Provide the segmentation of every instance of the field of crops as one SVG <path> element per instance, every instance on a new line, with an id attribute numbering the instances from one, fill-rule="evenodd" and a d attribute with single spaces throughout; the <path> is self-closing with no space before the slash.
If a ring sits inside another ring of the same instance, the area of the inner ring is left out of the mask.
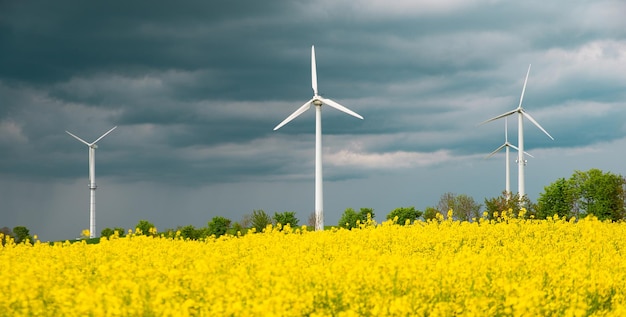
<path id="1" fill-rule="evenodd" d="M 174 238 L 138 236 L 104 239 L 99 244 L 71 243 L 20 245 L 8 244 L 0 248 L 0 315 L 13 316 L 345 316 L 626 316 L 626 223 L 611 223 L 588 219 L 577 221 L 554 218 L 547 220 L 521 220 L 504 216 L 496 220 L 481 220 L 470 223 L 442 219 L 402 226 L 388 222 L 377 225 L 370 224 L 356 230 L 329 230 L 321 232 L 269 229 L 263 233 L 251 233 L 238 237 L 227 236 L 205 241 L 186 241 Z"/>

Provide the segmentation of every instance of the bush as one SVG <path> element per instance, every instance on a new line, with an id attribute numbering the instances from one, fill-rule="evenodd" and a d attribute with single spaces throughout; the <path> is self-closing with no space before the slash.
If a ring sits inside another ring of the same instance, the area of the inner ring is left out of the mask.
<path id="1" fill-rule="evenodd" d="M 361 223 L 365 223 L 368 219 L 368 214 L 373 219 L 375 215 L 373 209 L 369 208 L 361 208 L 359 213 L 355 212 L 352 208 L 347 208 L 342 215 L 337 225 L 342 228 L 350 229 L 358 227 L 357 222 Z"/>
<path id="2" fill-rule="evenodd" d="M 231 220 L 220 216 L 215 216 L 208 224 L 208 229 L 207 231 L 208 235 L 215 235 L 215 237 L 219 237 L 227 233 L 229 228 L 230 228 Z"/>
<path id="3" fill-rule="evenodd" d="M 261 232 L 268 226 L 266 225 L 272 224 L 272 220 L 271 218 L 265 211 L 261 210 L 253 210 L 253 213 L 251 217 L 251 226 L 256 229 L 256 232 Z"/>
<path id="4" fill-rule="evenodd" d="M 136 229 L 138 229 L 136 233 L 138 235 L 147 235 L 154 236 L 156 233 L 156 227 L 150 222 L 146 220 L 140 220 L 136 226 Z"/>
<path id="5" fill-rule="evenodd" d="M 106 227 L 108 228 L 104 228 L 106 229 L 101 230 L 100 236 L 103 237 L 109 238 L 109 237 L 113 236 L 115 231 L 113 229 Z"/>
<path id="6" fill-rule="evenodd" d="M 401 207 L 397 208 L 392 211 L 387 215 L 387 220 L 391 220 L 397 217 L 396 223 L 400 225 L 405 225 L 407 222 L 407 220 L 411 222 L 415 221 L 418 218 L 422 216 L 422 211 L 416 210 L 414 206 L 410 207 Z"/>
<path id="7" fill-rule="evenodd" d="M 433 220 L 437 218 L 437 214 L 439 214 L 439 210 L 433 207 L 428 207 L 424 210 L 423 214 L 423 218 L 427 221 L 429 220 Z"/>
<path id="8" fill-rule="evenodd" d="M 120 227 L 116 227 L 112 230 L 115 232 L 117 232 L 118 236 L 121 237 L 125 236 L 126 232 L 124 228 Z"/>
<path id="9" fill-rule="evenodd" d="M 180 233 L 180 237 L 184 239 L 197 240 L 200 238 L 201 231 L 196 229 L 193 225 L 189 225 L 179 229 Z"/>
<path id="10" fill-rule="evenodd" d="M 297 227 L 298 225 L 299 220 L 295 217 L 295 212 L 288 212 L 278 213 L 276 212 L 273 218 L 276 224 L 280 224 L 279 223 L 283 226 L 288 224 L 292 227 Z"/>
<path id="11" fill-rule="evenodd" d="M 31 236 L 30 237 L 29 229 L 23 226 L 17 226 L 13 228 L 13 235 L 16 243 L 26 242 L 28 240 L 32 242 L 33 240 Z"/>

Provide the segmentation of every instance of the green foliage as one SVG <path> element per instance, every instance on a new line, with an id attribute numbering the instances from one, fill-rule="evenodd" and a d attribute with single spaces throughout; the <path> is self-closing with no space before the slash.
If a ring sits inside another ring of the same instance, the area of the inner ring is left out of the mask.
<path id="1" fill-rule="evenodd" d="M 24 226 L 17 226 L 13 228 L 13 236 L 15 240 L 15 243 L 19 243 L 29 241 L 33 242 L 33 238 L 30 235 L 29 230 Z"/>
<path id="2" fill-rule="evenodd" d="M 208 228 L 207 233 L 210 237 L 210 235 L 215 235 L 215 237 L 219 237 L 227 233 L 229 229 L 231 224 L 231 220 L 220 216 L 215 216 L 208 224 Z"/>
<path id="3" fill-rule="evenodd" d="M 342 228 L 350 229 L 358 227 L 357 223 L 365 223 L 368 218 L 368 214 L 373 219 L 375 215 L 372 208 L 360 208 L 360 212 L 358 213 L 351 208 L 347 208 L 342 215 L 337 225 Z"/>
<path id="4" fill-rule="evenodd" d="M 255 228 L 256 232 L 261 232 L 268 226 L 266 225 L 272 224 L 272 220 L 270 216 L 263 210 L 253 210 L 253 213 L 250 220 L 252 229 L 253 228 Z"/>
<path id="5" fill-rule="evenodd" d="M 113 235 L 114 235 L 114 230 L 108 227 L 101 230 L 100 236 L 103 237 L 109 238 L 110 237 Z"/>
<path id="6" fill-rule="evenodd" d="M 400 207 L 393 210 L 386 216 L 387 220 L 391 220 L 398 216 L 396 223 L 404 226 L 407 222 L 411 223 L 418 218 L 422 216 L 422 211 L 416 210 L 414 206 L 409 207 Z"/>
<path id="7" fill-rule="evenodd" d="M 443 194 L 438 205 L 438 209 L 441 214 L 445 216 L 448 214 L 448 211 L 453 210 L 453 218 L 463 221 L 468 221 L 474 218 L 480 218 L 480 213 L 481 205 L 475 202 L 473 198 L 467 195 L 463 194 L 458 195 L 453 193 L 448 192 Z"/>
<path id="8" fill-rule="evenodd" d="M 339 227 L 348 229 L 355 228 L 356 226 L 357 220 L 359 219 L 359 215 L 351 208 L 347 208 L 342 215 L 338 223 Z"/>
<path id="9" fill-rule="evenodd" d="M 296 213 L 291 211 L 292 212 L 288 211 L 281 213 L 275 212 L 275 214 L 273 218 L 275 223 L 277 224 L 279 223 L 284 226 L 285 225 L 290 224 L 291 227 L 297 227 L 298 225 L 299 220 L 297 219 L 295 215 Z"/>
<path id="10" fill-rule="evenodd" d="M 120 227 L 116 227 L 112 230 L 115 232 L 117 232 L 118 236 L 121 237 L 125 236 L 126 234 L 126 232 L 124 228 Z"/>
<path id="11" fill-rule="evenodd" d="M 139 235 L 154 235 L 156 227 L 150 222 L 146 220 L 140 220 L 136 226 L 135 228 L 140 230 L 136 233 Z"/>
<path id="12" fill-rule="evenodd" d="M 113 229 L 106 227 L 108 228 L 103 229 L 101 232 L 100 236 L 103 237 L 109 238 L 117 233 L 118 238 L 119 237 L 123 237 L 125 233 L 125 232 L 124 228 L 121 228 L 117 227 Z"/>
<path id="13" fill-rule="evenodd" d="M 433 220 L 437 218 L 437 214 L 439 214 L 440 213 L 438 209 L 434 207 L 430 206 L 426 208 L 423 213 L 423 217 L 426 221 L 431 220 Z"/>
<path id="14" fill-rule="evenodd" d="M 484 202 L 485 204 L 485 210 L 488 219 L 493 219 L 494 213 L 502 214 L 502 212 L 506 212 L 510 217 L 516 217 L 519 215 L 522 208 L 526 208 L 525 218 L 535 214 L 536 205 L 531 202 L 529 198 L 525 195 L 521 199 L 518 192 L 514 195 L 505 191 L 503 191 L 500 196 L 491 198 L 485 198 Z"/>
<path id="15" fill-rule="evenodd" d="M 544 187 L 544 191 L 538 198 L 537 218 L 543 219 L 557 215 L 560 217 L 571 217 L 572 215 L 574 200 L 573 192 L 570 187 L 568 181 L 564 178 L 560 178 L 548 186 Z"/>
<path id="16" fill-rule="evenodd" d="M 184 239 L 197 240 L 201 237 L 202 230 L 200 230 L 196 229 L 193 225 L 188 225 L 178 229 L 179 232 L 180 230 L 180 237 Z"/>
<path id="17" fill-rule="evenodd" d="M 598 169 L 591 169 L 587 172 L 575 171 L 571 177 L 567 180 L 562 178 L 546 187 L 538 200 L 539 204 L 538 214 L 543 217 L 547 216 L 551 216 L 555 214 L 578 217 L 589 215 L 593 215 L 602 220 L 611 220 L 616 221 L 622 219 L 626 216 L 626 212 L 624 204 L 624 187 L 626 184 L 626 180 L 620 175 L 613 174 L 609 172 L 605 173 Z"/>
<path id="18" fill-rule="evenodd" d="M 239 222 L 235 222 L 231 227 L 229 230 L 229 234 L 236 236 L 240 234 L 242 235 L 246 233 L 247 231 Z"/>

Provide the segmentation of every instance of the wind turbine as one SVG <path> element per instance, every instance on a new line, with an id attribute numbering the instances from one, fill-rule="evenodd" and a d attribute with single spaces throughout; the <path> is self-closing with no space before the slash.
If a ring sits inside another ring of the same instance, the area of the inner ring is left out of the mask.
<path id="1" fill-rule="evenodd" d="M 509 147 L 519 151 L 519 149 L 508 141 L 508 125 L 507 127 L 508 118 L 505 117 L 505 142 L 495 150 L 485 157 L 486 158 L 492 157 L 494 155 L 502 149 L 505 148 L 505 163 L 506 161 L 505 170 L 505 181 L 506 183 L 505 188 L 507 200 L 510 198 L 511 191 L 510 188 L 510 157 L 509 153 L 510 151 Z M 532 158 L 533 156 L 527 152 L 524 153 Z"/>
<path id="2" fill-rule="evenodd" d="M 322 138 L 321 109 L 324 104 L 353 116 L 363 120 L 363 117 L 355 112 L 330 99 L 321 97 L 318 93 L 315 54 L 314 46 L 312 46 L 311 56 L 312 87 L 314 94 L 313 98 L 308 101 L 274 128 L 273 131 L 277 130 L 307 110 L 314 104 L 316 110 L 315 165 L 315 215 L 316 219 L 315 226 L 315 230 L 324 230 L 323 205 L 323 184 L 322 161 Z"/>
<path id="3" fill-rule="evenodd" d="M 521 200 L 524 196 L 525 192 L 524 167 L 526 163 L 524 156 L 524 145 L 523 122 L 523 118 L 525 117 L 529 120 L 551 139 L 555 140 L 544 128 L 539 125 L 535 119 L 522 108 L 522 103 L 530 70 L 531 66 L 530 63 L 525 79 L 519 103 L 518 107 L 515 109 L 480 123 L 482 124 L 502 118 L 517 113 L 518 115 L 518 157 L 517 161 L 518 165 L 518 192 Z"/>
<path id="4" fill-rule="evenodd" d="M 89 147 L 89 182 L 88 186 L 90 190 L 90 225 L 89 230 L 90 238 L 94 238 L 96 230 L 95 217 L 95 191 L 97 187 L 95 181 L 95 151 L 97 148 L 97 142 L 99 141 L 115 129 L 118 127 L 115 126 L 91 143 L 89 143 L 77 136 L 68 131 L 65 132 L 73 137 L 83 143 Z"/>

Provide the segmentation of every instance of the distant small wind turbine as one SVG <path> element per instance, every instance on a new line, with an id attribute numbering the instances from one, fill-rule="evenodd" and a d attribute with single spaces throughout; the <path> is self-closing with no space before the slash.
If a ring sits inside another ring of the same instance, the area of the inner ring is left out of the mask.
<path id="1" fill-rule="evenodd" d="M 511 191 L 510 188 L 510 165 L 509 167 L 510 162 L 509 147 L 519 151 L 519 149 L 508 141 L 508 129 L 507 124 L 508 120 L 505 116 L 505 142 L 495 150 L 485 157 L 486 158 L 492 157 L 494 155 L 502 149 L 505 148 L 505 163 L 506 161 L 505 170 L 505 180 L 506 184 L 505 188 L 507 200 L 510 198 Z M 524 153 L 532 158 L 533 156 L 527 152 Z"/>
<path id="2" fill-rule="evenodd" d="M 482 124 L 496 120 L 517 113 L 518 115 L 518 157 L 517 161 L 518 165 L 518 192 L 521 200 L 524 196 L 525 192 L 524 167 L 526 163 L 524 156 L 524 146 L 523 123 L 523 118 L 525 117 L 529 120 L 551 139 L 555 140 L 544 128 L 539 125 L 535 119 L 522 108 L 522 103 L 528 78 L 531 66 L 529 65 L 519 103 L 518 107 L 515 109 L 480 123 Z"/>
<path id="3" fill-rule="evenodd" d="M 273 131 L 277 130 L 309 109 L 311 105 L 314 105 L 316 110 L 315 166 L 315 215 L 316 219 L 315 226 L 316 230 L 324 230 L 323 205 L 323 189 L 322 156 L 322 137 L 321 114 L 321 108 L 323 104 L 330 106 L 336 109 L 363 120 L 363 117 L 355 112 L 330 99 L 321 97 L 318 93 L 316 68 L 315 53 L 314 45 L 312 46 L 311 57 L 312 87 L 314 94 L 313 98 L 308 101 L 274 128 Z"/>
<path id="4" fill-rule="evenodd" d="M 115 129 L 118 127 L 116 126 L 111 129 L 105 133 L 93 142 L 89 143 L 77 136 L 68 131 L 65 132 L 75 138 L 89 147 L 89 182 L 88 186 L 90 190 L 90 225 L 89 230 L 90 238 L 94 238 L 96 233 L 95 214 L 95 191 L 97 187 L 95 181 L 95 151 L 97 148 L 97 142 L 99 141 Z"/>

